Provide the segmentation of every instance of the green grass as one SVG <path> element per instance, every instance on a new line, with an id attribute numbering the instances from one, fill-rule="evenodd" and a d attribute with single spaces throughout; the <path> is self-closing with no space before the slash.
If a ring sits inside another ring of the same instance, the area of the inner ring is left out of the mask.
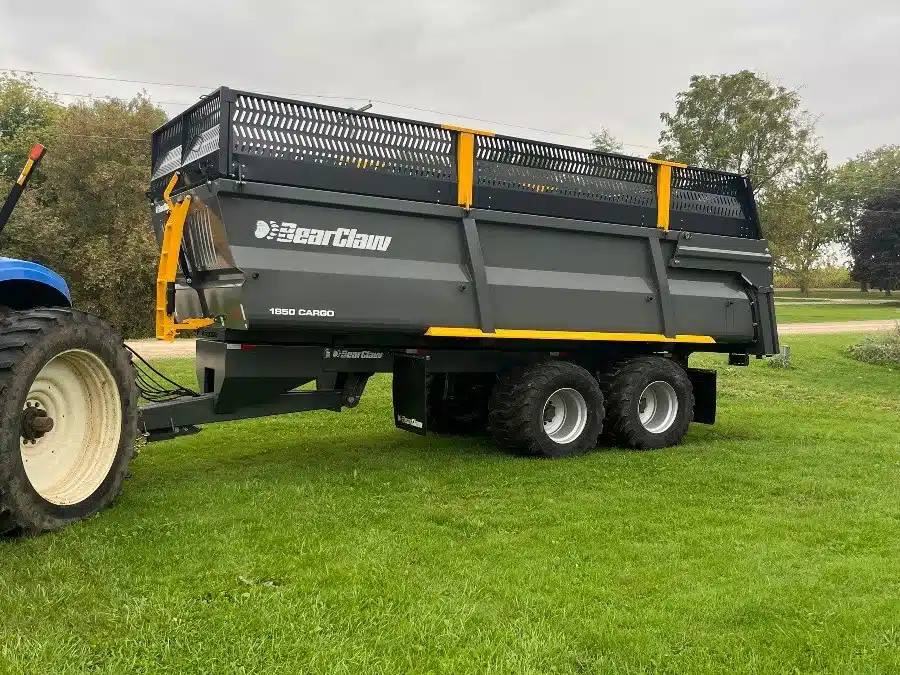
<path id="1" fill-rule="evenodd" d="M 358 409 L 341 414 L 317 413 L 210 427 L 197 436 L 147 446 L 136 460 L 125 492 L 111 510 L 59 533 L 25 541 L 0 542 L 0 667 L 2 673 L 648 673 L 900 673 L 900 374 L 887 368 L 856 363 L 842 354 L 860 335 L 791 338 L 795 369 L 781 371 L 756 361 L 749 369 L 721 367 L 719 423 L 711 427 L 694 425 L 682 447 L 652 452 L 602 451 L 562 462 L 507 457 L 482 440 L 422 438 L 392 428 L 388 378 L 377 378 Z M 189 362 L 170 362 L 166 366 L 189 382 Z M 702 357 L 696 363 L 720 366 L 721 357 Z"/>
<path id="2" fill-rule="evenodd" d="M 776 315 L 778 323 L 808 323 L 837 322 L 859 320 L 900 319 L 900 302 L 887 302 L 879 304 L 850 304 L 786 305 L 776 304 Z"/>

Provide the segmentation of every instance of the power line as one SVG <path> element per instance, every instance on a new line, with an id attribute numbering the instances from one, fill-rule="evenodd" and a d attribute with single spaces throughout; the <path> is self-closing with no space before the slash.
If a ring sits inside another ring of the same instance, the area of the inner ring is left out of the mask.
<path id="1" fill-rule="evenodd" d="M 260 92 L 264 95 L 355 101 L 365 100 L 375 103 L 432 114 L 441 115 L 547 134 L 593 141 L 593 137 L 523 125 L 511 124 L 485 118 L 468 116 L 436 109 L 407 105 L 386 100 L 366 97 L 340 96 L 328 94 L 316 94 L 308 93 L 302 94 L 283 92 Z M 48 71 L 1 68 L 0 69 L 9 72 L 92 80 L 184 88 L 188 89 L 213 90 L 218 87 L 211 85 L 201 85 L 141 80 L 107 76 L 99 76 Z M 86 99 L 94 98 L 111 99 L 120 98 L 113 96 L 95 96 L 87 94 L 76 94 L 48 91 L 48 93 Z M 620 142 L 622 146 L 655 151 L 659 149 L 648 145 Z M 163 101 L 152 101 L 164 105 L 179 105 L 190 106 L 197 102 Z M 900 192 L 900 187 L 886 186 L 869 186 L 873 189 Z M 126 138 L 98 137 L 113 140 L 140 140 Z M 754 174 L 746 174 L 752 179 L 757 179 L 762 177 Z M 768 181 L 771 176 L 761 176 Z"/>
<path id="2" fill-rule="evenodd" d="M 46 90 L 44 90 L 49 94 L 80 99 L 99 100 L 125 100 L 126 97 L 110 95 L 80 94 Z M 151 103 L 166 105 L 175 105 L 188 106 L 193 105 L 196 101 L 192 102 L 178 101 L 172 101 L 156 100 L 150 99 Z"/>
<path id="3" fill-rule="evenodd" d="M 339 96 L 328 94 L 276 92 L 260 92 L 261 94 L 285 97 L 313 98 L 354 101 L 359 101 L 363 100 L 399 108 L 481 122 L 552 135 L 574 138 L 591 141 L 592 137 L 588 136 L 546 129 L 524 125 L 512 124 L 486 118 L 475 117 L 436 109 L 409 105 L 386 100 L 369 97 Z M 104 76 L 97 76 L 47 71 L 2 68 L 8 72 L 63 77 L 155 86 L 166 86 L 211 91 L 217 86 L 159 82 Z M 647 145 L 621 142 L 622 146 L 646 149 L 653 151 L 658 148 Z"/>

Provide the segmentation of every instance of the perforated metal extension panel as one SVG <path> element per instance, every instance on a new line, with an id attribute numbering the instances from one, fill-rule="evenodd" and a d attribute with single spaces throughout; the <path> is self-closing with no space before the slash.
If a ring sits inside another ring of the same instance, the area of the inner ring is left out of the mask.
<path id="1" fill-rule="evenodd" d="M 479 136 L 476 145 L 476 185 L 534 192 L 649 207 L 655 205 L 653 169 L 649 162 L 580 150 L 502 137 Z"/>
<path id="2" fill-rule="evenodd" d="M 456 173 L 451 132 L 436 126 L 404 121 L 299 103 L 288 102 L 239 93 L 236 99 L 232 129 L 234 153 L 380 172 L 405 176 L 455 181 Z"/>
<path id="3" fill-rule="evenodd" d="M 257 182 L 434 203 L 457 204 L 456 132 L 431 124 L 222 88 L 154 132 L 151 195 L 158 199 L 173 171 L 180 170 L 179 191 L 219 177 Z M 656 166 L 647 160 L 515 138 L 475 135 L 474 208 L 651 227 L 657 225 Z M 737 175 L 690 167 L 672 169 L 671 229 L 753 238 L 761 236 L 749 180 Z"/>
<path id="4" fill-rule="evenodd" d="M 151 177 L 151 192 L 160 194 L 171 174 L 182 166 L 182 117 L 177 117 L 153 136 L 153 161 Z"/>
<path id="5" fill-rule="evenodd" d="M 202 104 L 192 109 L 186 117 L 187 137 L 184 156 L 182 163 L 186 166 L 206 156 L 219 150 L 220 142 L 220 128 L 221 104 L 220 95 L 217 93 L 204 100 Z"/>
<path id="6" fill-rule="evenodd" d="M 477 136 L 475 155 L 475 176 L 476 206 L 484 208 L 501 208 L 526 211 L 540 208 L 539 213 L 596 220 L 614 220 L 626 217 L 625 223 L 648 224 L 656 203 L 653 165 L 644 160 L 499 136 Z M 542 195 L 544 199 L 540 204 L 532 199 L 517 199 L 503 191 Z M 611 212 L 602 205 L 632 208 L 618 208 Z M 596 202 L 593 208 L 583 202 Z"/>
<path id="7" fill-rule="evenodd" d="M 744 177 L 693 167 L 676 167 L 672 173 L 672 191 L 671 206 L 674 229 L 684 229 L 746 237 L 758 237 L 757 227 L 751 215 L 746 212 L 749 194 L 749 187 Z"/>

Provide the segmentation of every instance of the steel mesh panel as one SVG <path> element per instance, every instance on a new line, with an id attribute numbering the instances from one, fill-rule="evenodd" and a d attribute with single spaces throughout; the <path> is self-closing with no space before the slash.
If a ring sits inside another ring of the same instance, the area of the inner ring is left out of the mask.
<path id="1" fill-rule="evenodd" d="M 232 124 L 232 140 L 234 153 L 313 164 L 349 168 L 419 178 L 427 178 L 451 182 L 456 180 L 456 165 L 453 154 L 453 133 L 436 126 L 322 107 L 300 102 L 291 102 L 240 93 L 236 99 Z"/>
<path id="2" fill-rule="evenodd" d="M 592 151 L 496 136 L 477 136 L 475 152 L 476 167 L 475 186 L 516 190 L 650 208 L 655 207 L 655 184 L 652 164 L 641 159 L 620 157 Z"/>
<path id="3" fill-rule="evenodd" d="M 674 167 L 672 174 L 672 210 L 730 218 L 743 219 L 745 215 L 740 199 L 745 188 L 745 183 L 740 176 L 723 174 L 693 167 Z"/>
<path id="4" fill-rule="evenodd" d="M 199 106 L 189 112 L 186 119 L 186 141 L 183 152 L 182 165 L 187 165 L 219 149 L 219 127 L 221 108 L 220 96 L 216 94 L 207 99 Z"/>
<path id="5" fill-rule="evenodd" d="M 180 167 L 182 155 L 181 149 L 182 137 L 182 121 L 180 117 L 173 120 L 170 124 L 154 137 L 154 163 L 150 179 L 154 181 L 170 174 Z"/>
<path id="6" fill-rule="evenodd" d="M 673 211 L 703 214 L 738 219 L 742 219 L 744 215 L 740 201 L 735 197 L 688 190 L 681 190 L 673 189 L 671 202 Z"/>

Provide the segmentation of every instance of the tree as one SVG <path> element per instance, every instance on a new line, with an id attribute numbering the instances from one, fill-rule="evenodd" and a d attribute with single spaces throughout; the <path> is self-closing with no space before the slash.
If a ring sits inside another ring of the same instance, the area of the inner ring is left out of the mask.
<path id="1" fill-rule="evenodd" d="M 8 182 L 14 181 L 22 167 L 33 144 L 37 141 L 49 146 L 54 141 L 52 136 L 56 121 L 63 110 L 62 106 L 49 94 L 35 85 L 32 78 L 19 78 L 0 73 L 0 188 L 4 193 Z"/>
<path id="2" fill-rule="evenodd" d="M 861 216 L 865 203 L 900 188 L 900 145 L 886 145 L 873 150 L 865 151 L 837 168 L 835 172 L 835 193 L 841 209 L 841 216 L 855 222 Z"/>
<path id="3" fill-rule="evenodd" d="M 827 155 L 822 151 L 811 156 L 795 170 L 789 179 L 770 189 L 760 206 L 761 215 L 778 270 L 791 275 L 795 279 L 804 295 L 808 294 L 811 271 L 822 259 L 828 246 L 836 240 L 840 232 L 840 222 L 836 212 L 832 174 L 828 167 Z"/>
<path id="4" fill-rule="evenodd" d="M 755 191 L 766 191 L 789 175 L 815 151 L 814 120 L 802 107 L 798 91 L 774 85 L 749 70 L 744 70 L 737 73 L 708 76 L 698 75 L 691 76 L 689 88 L 677 94 L 675 112 L 659 115 L 664 126 L 659 139 L 661 146 L 659 154 L 662 158 L 751 176 Z"/>
<path id="5" fill-rule="evenodd" d="M 597 151 L 613 153 L 622 153 L 624 148 L 622 143 L 605 127 L 601 127 L 600 131 L 591 134 L 591 140 L 592 148 Z"/>
<path id="6" fill-rule="evenodd" d="M 900 289 L 900 192 L 895 192 L 886 196 L 878 197 L 866 202 L 862 214 L 854 228 L 850 243 L 851 252 L 853 257 L 853 278 L 858 281 L 865 282 L 868 286 L 885 291 L 889 296 L 892 290 Z"/>
<path id="7" fill-rule="evenodd" d="M 842 225 L 840 236 L 840 241 L 848 250 L 855 231 L 855 226 L 863 214 L 865 203 L 900 190 L 900 145 L 886 146 L 864 152 L 835 169 L 835 193 Z M 864 277 L 859 280 L 863 292 L 868 290 L 867 283 Z"/>
<path id="8" fill-rule="evenodd" d="M 42 166 L 43 183 L 30 190 L 7 229 L 8 242 L 4 251 L 48 265 L 68 281 L 76 304 L 82 309 L 101 315 L 128 336 L 146 336 L 153 331 L 153 291 L 158 249 L 150 223 L 150 207 L 145 195 L 150 179 L 150 132 L 166 121 L 165 113 L 142 95 L 130 101 L 96 101 L 69 106 L 56 121 L 54 141 Z"/>

